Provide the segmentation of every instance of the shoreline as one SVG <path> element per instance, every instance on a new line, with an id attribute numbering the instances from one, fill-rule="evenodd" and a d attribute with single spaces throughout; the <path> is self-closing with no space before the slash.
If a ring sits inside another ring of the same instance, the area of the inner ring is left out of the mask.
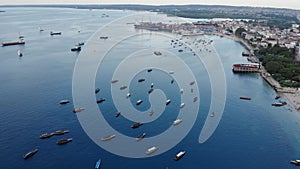
<path id="1" fill-rule="evenodd" d="M 261 71 L 259 73 L 262 78 L 274 89 L 276 93 L 286 99 L 295 110 L 299 112 L 300 110 L 300 91 L 298 88 L 282 87 L 281 87 L 280 83 L 273 78 L 266 70 L 262 65 Z M 231 36 L 227 35 L 218 32 L 216 33 L 211 33 L 211 35 L 214 35 L 227 38 L 228 39 L 230 39 L 240 43 L 249 51 L 253 51 L 254 49 L 253 47 L 243 40 L 239 38 L 238 39 L 235 35 Z"/>

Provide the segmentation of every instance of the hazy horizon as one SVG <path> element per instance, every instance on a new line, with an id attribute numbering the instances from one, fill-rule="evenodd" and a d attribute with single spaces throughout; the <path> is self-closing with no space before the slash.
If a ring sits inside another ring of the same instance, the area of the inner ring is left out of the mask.
<path id="1" fill-rule="evenodd" d="M 281 1 L 283 0 L 270 0 L 266 1 L 258 0 L 247 1 L 241 0 L 203 0 L 200 2 L 197 0 L 187 0 L 183 2 L 184 1 L 176 0 L 166 0 L 162 2 L 158 2 L 157 0 L 121 0 L 123 1 L 117 0 L 75 0 L 77 1 L 71 0 L 43 0 L 45 1 L 37 0 L 2 0 L 1 5 L 26 5 L 33 4 L 31 5 L 38 4 L 83 4 L 81 5 L 88 4 L 102 5 L 115 4 L 129 4 L 152 5 L 186 5 L 190 4 L 199 5 L 217 5 L 240 6 L 263 7 L 281 8 L 296 9 L 300 10 L 300 5 L 299 0 Z"/>

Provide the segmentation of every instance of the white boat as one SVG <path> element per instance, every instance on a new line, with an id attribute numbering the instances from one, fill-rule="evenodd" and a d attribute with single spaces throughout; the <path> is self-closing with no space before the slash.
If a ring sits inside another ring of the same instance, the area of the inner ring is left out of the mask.
<path id="1" fill-rule="evenodd" d="M 157 55 L 161 55 L 163 54 L 159 51 L 154 51 L 154 54 Z"/>
<path id="2" fill-rule="evenodd" d="M 23 55 L 19 49 L 17 52 L 17 53 L 19 57 L 22 57 Z"/>
<path id="3" fill-rule="evenodd" d="M 143 101 L 142 100 L 138 100 L 136 103 L 136 105 L 140 105 Z"/>
<path id="4" fill-rule="evenodd" d="M 137 141 L 139 141 L 143 139 L 146 135 L 146 133 L 143 133 L 137 137 L 136 140 Z"/>
<path id="5" fill-rule="evenodd" d="M 61 104 L 66 104 L 71 102 L 68 100 L 62 100 L 58 103 Z"/>
<path id="6" fill-rule="evenodd" d="M 180 93 L 183 94 L 183 89 L 180 89 Z"/>
<path id="7" fill-rule="evenodd" d="M 210 115 L 210 117 L 214 117 L 215 115 L 215 113 L 213 111 Z"/>
<path id="8" fill-rule="evenodd" d="M 150 148 L 146 151 L 147 156 L 148 155 L 149 155 L 153 153 L 158 150 L 158 147 L 154 146 Z"/>
<path id="9" fill-rule="evenodd" d="M 128 99 L 131 95 L 131 93 L 127 93 L 126 98 Z"/>
<path id="10" fill-rule="evenodd" d="M 180 108 L 183 108 L 185 105 L 185 103 L 181 103 Z"/>
<path id="11" fill-rule="evenodd" d="M 174 71 L 169 71 L 169 74 L 174 74 Z"/>
<path id="12" fill-rule="evenodd" d="M 79 107 L 81 108 L 75 108 L 74 107 L 73 112 L 76 113 L 80 112 L 86 109 Z"/>
<path id="13" fill-rule="evenodd" d="M 185 151 L 182 151 L 178 153 L 174 158 L 175 161 L 177 161 L 181 159 L 185 154 Z"/>
<path id="14" fill-rule="evenodd" d="M 154 111 L 152 110 L 148 112 L 148 115 L 151 116 L 153 115 Z"/>
<path id="15" fill-rule="evenodd" d="M 171 100 L 169 99 L 166 100 L 166 105 L 170 104 L 171 102 Z"/>
<path id="16" fill-rule="evenodd" d="M 177 119 L 173 122 L 173 126 L 175 126 L 181 123 L 182 121 L 182 119 Z"/>
<path id="17" fill-rule="evenodd" d="M 101 141 L 107 141 L 112 139 L 116 137 L 116 135 L 114 134 L 110 135 L 109 135 L 101 138 Z"/>

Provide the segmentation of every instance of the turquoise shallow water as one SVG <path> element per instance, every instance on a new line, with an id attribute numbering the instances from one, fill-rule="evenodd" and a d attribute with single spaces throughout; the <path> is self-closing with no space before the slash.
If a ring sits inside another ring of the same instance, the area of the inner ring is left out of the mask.
<path id="1" fill-rule="evenodd" d="M 158 156 L 141 159 L 132 159 L 118 156 L 105 151 L 92 142 L 82 129 L 76 117 L 72 112 L 72 104 L 64 105 L 57 104 L 62 99 L 72 100 L 72 76 L 74 67 L 78 54 L 69 50 L 78 42 L 85 42 L 99 28 L 117 18 L 134 13 L 130 11 L 91 10 L 45 8 L 0 8 L 7 12 L 0 13 L 0 41 L 15 41 L 20 34 L 25 36 L 26 46 L 12 46 L 0 48 L 0 103 L 1 110 L 0 127 L 0 160 L 1 168 L 7 169 L 24 168 L 62 169 L 67 168 L 93 168 L 95 163 L 101 157 L 103 161 L 102 168 L 181 168 L 192 169 L 196 168 L 213 169 L 263 169 L 267 168 L 278 169 L 295 167 L 289 164 L 289 160 L 300 157 L 299 114 L 293 110 L 290 105 L 278 108 L 272 107 L 276 93 L 257 75 L 233 74 L 230 67 L 233 63 L 247 61 L 240 54 L 245 50 L 242 45 L 231 40 L 214 36 L 205 36 L 212 39 L 216 50 L 220 57 L 223 64 L 227 83 L 227 98 L 223 117 L 215 133 L 205 144 L 198 144 L 198 137 L 209 109 L 211 94 L 209 78 L 200 60 L 184 52 L 179 56 L 189 67 L 195 75 L 200 92 L 200 104 L 198 117 L 194 126 L 187 136 L 176 146 L 170 150 Z M 154 69 L 151 78 L 147 76 L 147 71 L 139 72 L 130 85 L 130 89 L 138 94 L 131 99 L 134 105 L 136 98 L 142 98 L 146 101 L 137 109 L 141 111 L 146 110 L 149 106 L 147 99 L 147 91 L 136 81 L 141 77 L 146 77 L 145 85 L 152 81 L 172 99 L 174 105 L 179 105 L 180 101 L 178 97 L 176 82 L 170 87 L 171 75 Z M 110 90 L 110 79 L 115 68 L 123 60 L 119 56 L 117 47 L 112 56 L 105 58 L 98 71 L 95 86 L 100 87 L 101 91 L 96 97 L 104 97 L 108 99 L 99 107 L 105 112 L 115 112 Z M 138 43 L 144 44 L 159 43 L 167 49 L 172 50 L 167 40 L 154 36 L 142 36 L 129 39 L 119 44 L 121 49 L 129 49 Z M 171 117 L 167 114 L 178 112 L 178 107 L 170 105 L 158 120 L 151 126 L 143 125 L 151 137 L 157 135 L 169 127 L 165 120 Z M 133 130 L 122 126 L 132 125 L 130 121 L 120 118 L 116 121 L 114 116 L 105 115 L 106 120 L 117 130 L 129 136 L 135 137 L 143 128 Z M 68 129 L 72 131 L 64 136 L 58 136 L 43 140 L 39 139 L 40 134 L 59 129 Z M 25 161 L 21 156 L 33 148 L 39 148 L 39 152 L 33 157 Z M 64 137 L 73 137 L 73 142 L 63 146 L 54 145 L 57 140 Z M 186 150 L 187 154 L 180 161 L 176 162 L 172 159 L 179 150 Z M 61 36 L 50 36 L 49 31 L 63 31 Z M 251 101 L 239 100 L 240 95 L 252 97 Z M 18 48 L 25 54 L 22 58 L 18 58 L 17 53 Z M 45 32 L 39 32 L 38 27 L 44 28 Z M 110 17 L 101 17 L 107 13 Z"/>

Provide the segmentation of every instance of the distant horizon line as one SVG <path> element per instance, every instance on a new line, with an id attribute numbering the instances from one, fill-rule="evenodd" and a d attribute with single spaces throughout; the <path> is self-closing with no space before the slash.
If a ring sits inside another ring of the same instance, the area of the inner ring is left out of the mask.
<path id="1" fill-rule="evenodd" d="M 127 3 L 121 4 L 123 3 L 102 4 L 92 3 L 84 3 L 86 4 L 81 3 L 75 4 L 77 3 L 55 3 L 51 4 L 47 3 L 31 4 L 23 3 L 25 4 L 0 4 L 0 7 L 11 6 L 68 6 L 70 5 L 75 6 L 73 5 L 88 6 L 90 5 L 95 6 L 115 6 L 119 5 L 134 6 L 134 5 L 141 6 L 158 6 L 156 7 L 163 6 L 215 6 L 230 7 L 234 7 L 239 8 L 237 7 L 252 8 L 261 8 L 278 9 L 295 10 L 300 11 L 300 9 L 296 8 L 280 7 L 262 6 L 258 6 L 240 5 L 234 5 L 216 4 L 145 4 L 133 3 L 131 4 Z"/>

